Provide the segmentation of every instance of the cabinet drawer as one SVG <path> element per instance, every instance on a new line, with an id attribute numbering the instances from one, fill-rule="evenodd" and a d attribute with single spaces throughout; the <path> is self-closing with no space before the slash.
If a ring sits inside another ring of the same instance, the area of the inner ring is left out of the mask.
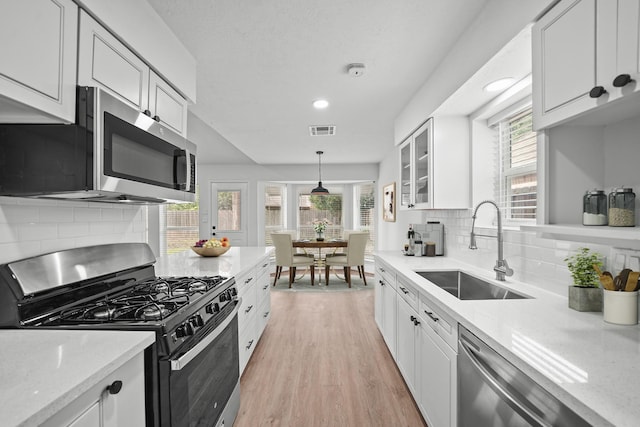
<path id="1" fill-rule="evenodd" d="M 239 336 L 239 363 L 240 375 L 243 372 L 252 354 L 257 342 L 256 327 L 249 327 L 243 332 Z"/>
<path id="2" fill-rule="evenodd" d="M 376 272 L 379 277 L 378 279 L 383 281 L 385 285 L 390 285 L 394 289 L 396 289 L 396 278 L 395 271 L 389 267 L 382 263 L 376 261 Z"/>
<path id="3" fill-rule="evenodd" d="M 248 327 L 248 325 L 252 323 L 254 314 L 257 311 L 255 286 L 253 284 L 250 289 L 244 292 L 241 298 L 241 303 L 238 314 L 238 321 L 239 333 L 242 334 L 243 330 Z"/>
<path id="4" fill-rule="evenodd" d="M 453 350 L 457 351 L 458 329 L 458 323 L 452 318 L 441 310 L 435 308 L 435 305 L 427 298 L 423 295 L 420 295 L 419 302 L 419 316 L 421 316 L 425 323 L 429 325 Z"/>
<path id="5" fill-rule="evenodd" d="M 265 259 L 260 260 L 257 264 L 257 277 L 262 277 L 262 275 L 267 275 L 267 280 L 265 281 L 269 282 L 269 271 L 271 266 L 270 261 L 268 257 L 263 258 Z"/>
<path id="6" fill-rule="evenodd" d="M 403 279 L 397 276 L 397 292 L 414 310 L 418 311 L 418 305 L 419 295 L 416 286 L 410 282 Z"/>
<path id="7" fill-rule="evenodd" d="M 236 277 L 236 283 L 238 288 L 238 292 L 241 297 L 248 289 L 256 289 L 252 287 L 256 281 L 255 268 L 253 268 L 246 273 Z"/>

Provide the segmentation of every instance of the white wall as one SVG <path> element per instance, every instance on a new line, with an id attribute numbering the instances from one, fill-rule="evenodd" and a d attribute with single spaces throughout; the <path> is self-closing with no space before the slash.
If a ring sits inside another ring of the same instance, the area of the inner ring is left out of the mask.
<path id="1" fill-rule="evenodd" d="M 0 197 L 0 264 L 41 254 L 65 249 L 109 243 L 132 242 L 147 242 L 147 208 L 140 206 L 125 206 L 114 204 L 65 201 L 54 201 L 18 198 Z"/>

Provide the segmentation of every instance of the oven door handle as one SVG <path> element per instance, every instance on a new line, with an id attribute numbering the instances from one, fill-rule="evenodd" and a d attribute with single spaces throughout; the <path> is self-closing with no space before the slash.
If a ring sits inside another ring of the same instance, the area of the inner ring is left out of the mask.
<path id="1" fill-rule="evenodd" d="M 192 360 L 202 352 L 212 341 L 216 339 L 219 334 L 232 322 L 240 308 L 242 299 L 240 298 L 232 311 L 225 319 L 225 320 L 212 331 L 203 339 L 185 354 L 174 360 L 170 360 L 171 368 L 172 371 L 177 371 L 183 368 Z"/>

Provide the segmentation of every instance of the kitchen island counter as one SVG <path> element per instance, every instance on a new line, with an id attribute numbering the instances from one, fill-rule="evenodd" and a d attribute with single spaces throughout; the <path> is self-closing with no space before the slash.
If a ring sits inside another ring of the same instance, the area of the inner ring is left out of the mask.
<path id="1" fill-rule="evenodd" d="M 227 253 L 217 257 L 203 257 L 190 250 L 159 257 L 157 259 L 155 266 L 156 275 L 161 276 L 206 276 L 219 275 L 227 277 L 238 276 L 246 272 L 255 266 L 257 261 L 262 258 L 271 254 L 275 248 L 272 247 L 231 247 Z"/>
<path id="2" fill-rule="evenodd" d="M 156 335 L 152 332 L 11 329 L 0 331 L 0 376 L 2 383 L 0 390 L 0 412 L 3 426 L 37 426 L 64 408 L 132 358 L 154 343 Z"/>
<path id="3" fill-rule="evenodd" d="M 640 418 L 640 371 L 637 367 L 640 360 L 640 327 L 609 324 L 603 321 L 602 313 L 577 311 L 567 308 L 567 298 L 509 278 L 504 282 L 497 282 L 491 265 L 483 269 L 446 257 L 429 258 L 404 256 L 397 252 L 376 252 L 377 257 L 396 270 L 399 275 L 416 284 L 422 293 L 436 305 L 497 351 L 503 356 L 595 426 L 637 426 Z M 460 269 L 499 285 L 527 295 L 531 299 L 489 300 L 460 300 L 419 275 L 414 271 L 445 270 Z"/>

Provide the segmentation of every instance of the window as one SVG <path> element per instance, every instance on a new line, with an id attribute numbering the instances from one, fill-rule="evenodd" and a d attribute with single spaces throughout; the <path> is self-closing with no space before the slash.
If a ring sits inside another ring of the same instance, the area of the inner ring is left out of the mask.
<path id="1" fill-rule="evenodd" d="M 265 187 L 265 209 L 264 213 L 265 217 L 265 244 L 269 246 L 273 245 L 271 233 L 285 229 L 285 222 L 284 207 L 286 206 L 284 196 L 286 193 L 286 186 L 275 184 L 267 184 Z"/>
<path id="2" fill-rule="evenodd" d="M 332 187 L 330 194 L 321 196 L 310 194 L 312 188 L 308 188 L 299 193 L 298 208 L 298 225 L 299 237 L 305 239 L 315 238 L 316 234 L 313 227 L 313 221 L 325 219 L 328 220 L 329 224 L 324 232 L 324 236 L 328 239 L 341 238 L 343 233 L 342 216 L 342 193 L 336 193 Z"/>
<path id="3" fill-rule="evenodd" d="M 161 225 L 164 219 L 164 227 L 160 227 L 161 233 L 164 229 L 164 235 L 160 239 L 161 244 L 160 253 L 164 255 L 188 250 L 199 238 L 199 192 L 196 188 L 196 200 L 194 203 L 161 205 L 159 209 Z"/>
<path id="4" fill-rule="evenodd" d="M 537 158 L 537 138 L 536 133 L 532 128 L 532 111 L 530 106 L 526 109 L 513 114 L 498 123 L 497 128 L 498 141 L 497 146 L 498 159 L 495 163 L 499 169 L 495 172 L 496 180 L 494 188 L 497 200 L 505 212 L 504 217 L 508 220 L 534 220 L 536 216 L 537 190 L 537 174 L 536 170 Z"/>
<path id="5" fill-rule="evenodd" d="M 374 183 L 357 184 L 354 187 L 356 205 L 354 225 L 355 230 L 369 231 L 369 239 L 364 254 L 371 255 L 374 249 L 375 235 L 375 194 L 376 188 Z"/>

